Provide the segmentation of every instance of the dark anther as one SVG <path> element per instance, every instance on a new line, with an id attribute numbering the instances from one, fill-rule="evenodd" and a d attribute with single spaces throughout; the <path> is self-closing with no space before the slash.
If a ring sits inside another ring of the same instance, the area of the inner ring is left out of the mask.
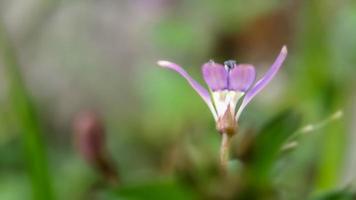
<path id="1" fill-rule="evenodd" d="M 234 60 L 228 60 L 224 62 L 224 64 L 227 69 L 228 70 L 229 70 L 233 69 L 236 64 L 236 61 Z"/>

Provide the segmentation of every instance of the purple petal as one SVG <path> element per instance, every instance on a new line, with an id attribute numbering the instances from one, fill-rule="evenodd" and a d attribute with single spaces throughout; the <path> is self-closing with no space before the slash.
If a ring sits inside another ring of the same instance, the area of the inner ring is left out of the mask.
<path id="1" fill-rule="evenodd" d="M 210 107 L 211 102 L 210 95 L 207 89 L 206 89 L 202 86 L 189 75 L 183 68 L 176 64 L 168 61 L 164 61 L 162 60 L 157 62 L 159 66 L 160 65 L 162 67 L 168 68 L 173 70 L 180 74 L 181 76 L 185 78 L 192 87 L 203 99 L 208 105 Z"/>
<path id="2" fill-rule="evenodd" d="M 228 73 L 225 69 L 223 65 L 215 63 L 211 61 L 212 62 L 205 63 L 202 67 L 202 71 L 203 77 L 205 81 L 209 87 L 212 91 L 223 90 L 228 88 L 228 83 L 227 85 L 228 79 Z"/>
<path id="3" fill-rule="evenodd" d="M 254 67 L 252 65 L 246 64 L 241 64 L 237 65 L 230 71 L 229 76 L 229 89 L 232 90 L 244 92 L 248 90 L 255 80 L 256 76 L 256 72 Z"/>
<path id="4" fill-rule="evenodd" d="M 245 107 L 252 99 L 252 98 L 260 92 L 273 78 L 279 70 L 283 63 L 287 55 L 287 49 L 284 45 L 280 53 L 270 68 L 260 80 L 247 92 L 245 97 L 240 107 L 236 116 L 238 118 L 242 111 Z"/>

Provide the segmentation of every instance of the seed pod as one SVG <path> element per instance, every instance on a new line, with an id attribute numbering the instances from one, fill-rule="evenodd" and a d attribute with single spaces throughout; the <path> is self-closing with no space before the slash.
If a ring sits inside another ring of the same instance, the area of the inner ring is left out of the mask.
<path id="1" fill-rule="evenodd" d="M 237 128 L 237 124 L 233 115 L 231 112 L 230 106 L 228 106 L 228 108 L 225 112 L 225 113 L 222 117 L 218 119 L 216 124 L 216 128 L 220 134 L 225 133 L 230 136 L 232 136 L 236 133 L 238 126 Z"/>

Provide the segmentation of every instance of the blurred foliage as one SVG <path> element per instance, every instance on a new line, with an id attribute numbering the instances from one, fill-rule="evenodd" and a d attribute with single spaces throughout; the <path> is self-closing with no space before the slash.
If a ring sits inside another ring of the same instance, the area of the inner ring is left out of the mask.
<path id="1" fill-rule="evenodd" d="M 294 133 L 300 126 L 301 121 L 301 117 L 291 111 L 286 111 L 270 121 L 265 125 L 257 136 L 255 144 L 255 150 L 253 150 L 251 157 L 251 176 L 255 178 L 257 182 L 256 184 L 266 184 L 264 183 L 268 178 L 269 172 L 274 162 L 275 164 L 276 157 L 280 152 L 284 143 L 286 142 L 290 135 Z M 269 139 L 273 137 L 273 140 Z"/>
<path id="2" fill-rule="evenodd" d="M 34 193 L 34 199 L 51 199 L 53 193 L 54 199 L 296 199 L 326 200 L 337 199 L 355 199 L 356 135 L 354 122 L 356 117 L 355 69 L 356 35 L 356 5 L 354 1 L 311 0 L 235 1 L 141 0 L 123 1 L 105 0 L 101 1 L 17 0 L 0 0 L 0 23 L 4 25 L 0 32 L 0 199 L 27 199 Z M 240 62 L 254 64 L 260 77 L 272 61 L 283 44 L 287 44 L 289 53 L 285 63 L 278 75 L 266 89 L 253 100 L 240 119 L 240 133 L 232 140 L 231 159 L 227 176 L 220 173 L 218 163 L 220 136 L 215 130 L 214 120 L 205 104 L 181 77 L 155 65 L 160 58 L 180 63 L 197 81 L 204 83 L 200 74 L 200 65 L 210 59 L 220 62 L 233 58 Z M 83 158 L 73 141 L 73 117 L 82 110 L 93 110 L 98 113 L 107 133 L 107 148 L 120 174 L 118 186 L 112 183 Z"/>
<path id="3" fill-rule="evenodd" d="M 38 120 L 35 109 L 23 83 L 22 78 L 19 71 L 19 67 L 15 52 L 8 39 L 6 30 L 0 25 L 0 47 L 4 64 L 6 67 L 7 76 L 9 84 L 10 99 L 16 120 L 16 125 L 21 133 L 23 138 L 22 139 L 24 146 L 23 148 L 26 155 L 27 163 L 29 170 L 34 199 L 52 199 L 51 184 L 47 164 L 46 155 Z"/>

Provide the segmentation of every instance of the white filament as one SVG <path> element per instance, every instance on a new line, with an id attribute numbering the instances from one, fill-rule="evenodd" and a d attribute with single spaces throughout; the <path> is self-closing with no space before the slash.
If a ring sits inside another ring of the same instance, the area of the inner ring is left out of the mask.
<path id="1" fill-rule="evenodd" d="M 230 112 L 234 114 L 235 114 L 235 112 L 236 106 L 239 100 L 244 94 L 245 93 L 235 91 L 223 90 L 221 91 L 216 91 L 212 92 L 212 99 L 214 103 L 217 117 L 218 118 L 222 117 L 225 113 L 228 108 L 229 106 L 230 108 Z"/>

